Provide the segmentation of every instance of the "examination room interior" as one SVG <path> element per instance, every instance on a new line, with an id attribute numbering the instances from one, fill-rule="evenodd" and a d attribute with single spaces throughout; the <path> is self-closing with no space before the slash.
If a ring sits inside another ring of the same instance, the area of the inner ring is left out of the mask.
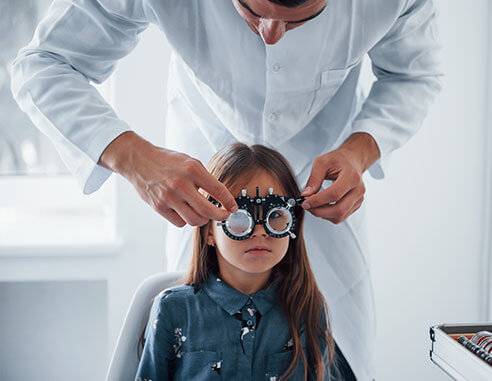
<path id="1" fill-rule="evenodd" d="M 376 180 L 365 174 L 370 267 L 374 286 L 377 320 L 376 364 L 378 381 L 448 380 L 448 376 L 430 360 L 429 326 L 443 323 L 468 323 L 492 321 L 492 233 L 492 135 L 489 124 L 492 114 L 492 27 L 492 3 L 486 0 L 436 0 L 443 64 L 442 89 L 419 132 L 401 149 L 394 152 L 386 179 Z M 131 297 L 140 283 L 154 273 L 165 271 L 165 221 L 144 202 L 126 180 L 115 174 L 98 192 L 83 196 L 75 179 L 69 175 L 50 143 L 17 108 L 10 96 L 7 66 L 15 53 L 12 41 L 19 47 L 30 39 L 33 21 L 40 18 L 49 1 L 45 0 L 27 14 L 19 29 L 7 30 L 1 26 L 0 42 L 0 380 L 103 380 Z M 122 60 L 109 80 L 98 87 L 117 112 L 136 131 L 154 144 L 164 146 L 164 122 L 166 110 L 166 84 L 170 47 L 160 31 L 151 27 L 142 34 L 140 42 L 133 52 Z M 361 77 L 367 93 L 374 78 L 366 56 Z M 0 3 L 0 23 L 4 17 Z"/>

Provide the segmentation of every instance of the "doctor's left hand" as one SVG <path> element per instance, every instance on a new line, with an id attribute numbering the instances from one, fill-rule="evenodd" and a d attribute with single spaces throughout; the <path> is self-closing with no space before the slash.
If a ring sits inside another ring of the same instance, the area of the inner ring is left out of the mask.
<path id="1" fill-rule="evenodd" d="M 345 220 L 361 206 L 364 199 L 365 187 L 362 178 L 363 172 L 375 161 L 379 158 L 380 154 L 376 143 L 372 136 L 366 133 L 354 133 L 338 148 L 332 151 L 316 157 L 313 163 L 310 176 L 306 184 L 305 190 L 300 194 L 306 197 L 302 205 L 307 210 L 314 215 L 338 224 Z M 318 192 L 324 180 L 335 180 L 329 187 Z"/>

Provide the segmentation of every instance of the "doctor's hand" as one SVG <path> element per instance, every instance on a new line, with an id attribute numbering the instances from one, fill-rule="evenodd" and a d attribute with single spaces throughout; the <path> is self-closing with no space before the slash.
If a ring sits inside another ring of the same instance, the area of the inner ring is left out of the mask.
<path id="1" fill-rule="evenodd" d="M 305 197 L 302 207 L 314 215 L 338 224 L 345 220 L 361 206 L 364 199 L 365 187 L 362 178 L 363 173 L 380 155 L 378 147 L 372 136 L 366 133 L 353 133 L 338 149 L 316 157 L 313 163 L 311 173 L 304 191 L 300 194 Z M 330 186 L 318 192 L 324 180 L 334 180 Z"/>
<path id="2" fill-rule="evenodd" d="M 210 220 L 225 220 L 237 207 L 234 197 L 224 185 L 211 175 L 199 160 L 193 158 L 186 154 L 158 147 L 145 140 L 131 130 L 120 135 L 108 145 L 101 156 L 99 164 L 120 174 L 130 181 L 144 201 L 165 218 L 178 227 L 182 227 L 187 223 L 193 226 L 202 226 Z M 198 191 L 200 187 L 222 204 L 226 209 L 217 207 L 207 200 L 203 194 Z"/>

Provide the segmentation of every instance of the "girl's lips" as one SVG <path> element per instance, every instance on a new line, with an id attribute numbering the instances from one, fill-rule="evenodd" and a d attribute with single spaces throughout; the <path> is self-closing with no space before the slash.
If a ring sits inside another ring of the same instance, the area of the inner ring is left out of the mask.
<path id="1" fill-rule="evenodd" d="M 245 251 L 247 252 L 245 253 L 262 253 L 271 252 L 271 250 L 267 248 L 263 247 L 254 247 Z"/>

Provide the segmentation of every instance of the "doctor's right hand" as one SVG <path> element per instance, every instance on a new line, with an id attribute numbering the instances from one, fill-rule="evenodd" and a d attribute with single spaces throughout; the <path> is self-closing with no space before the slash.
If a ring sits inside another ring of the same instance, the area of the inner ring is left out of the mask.
<path id="1" fill-rule="evenodd" d="M 132 131 L 127 131 L 120 135 L 107 146 L 100 158 L 98 164 L 120 174 L 133 184 L 143 200 L 147 203 L 156 211 L 176 226 L 182 227 L 187 223 L 193 226 L 202 226 L 210 220 L 224 220 L 238 208 L 233 196 L 225 186 L 209 173 L 200 161 L 186 154 L 158 147 L 153 145 Z M 225 209 L 217 207 L 207 200 L 197 189 L 201 188 L 222 204 Z"/>

